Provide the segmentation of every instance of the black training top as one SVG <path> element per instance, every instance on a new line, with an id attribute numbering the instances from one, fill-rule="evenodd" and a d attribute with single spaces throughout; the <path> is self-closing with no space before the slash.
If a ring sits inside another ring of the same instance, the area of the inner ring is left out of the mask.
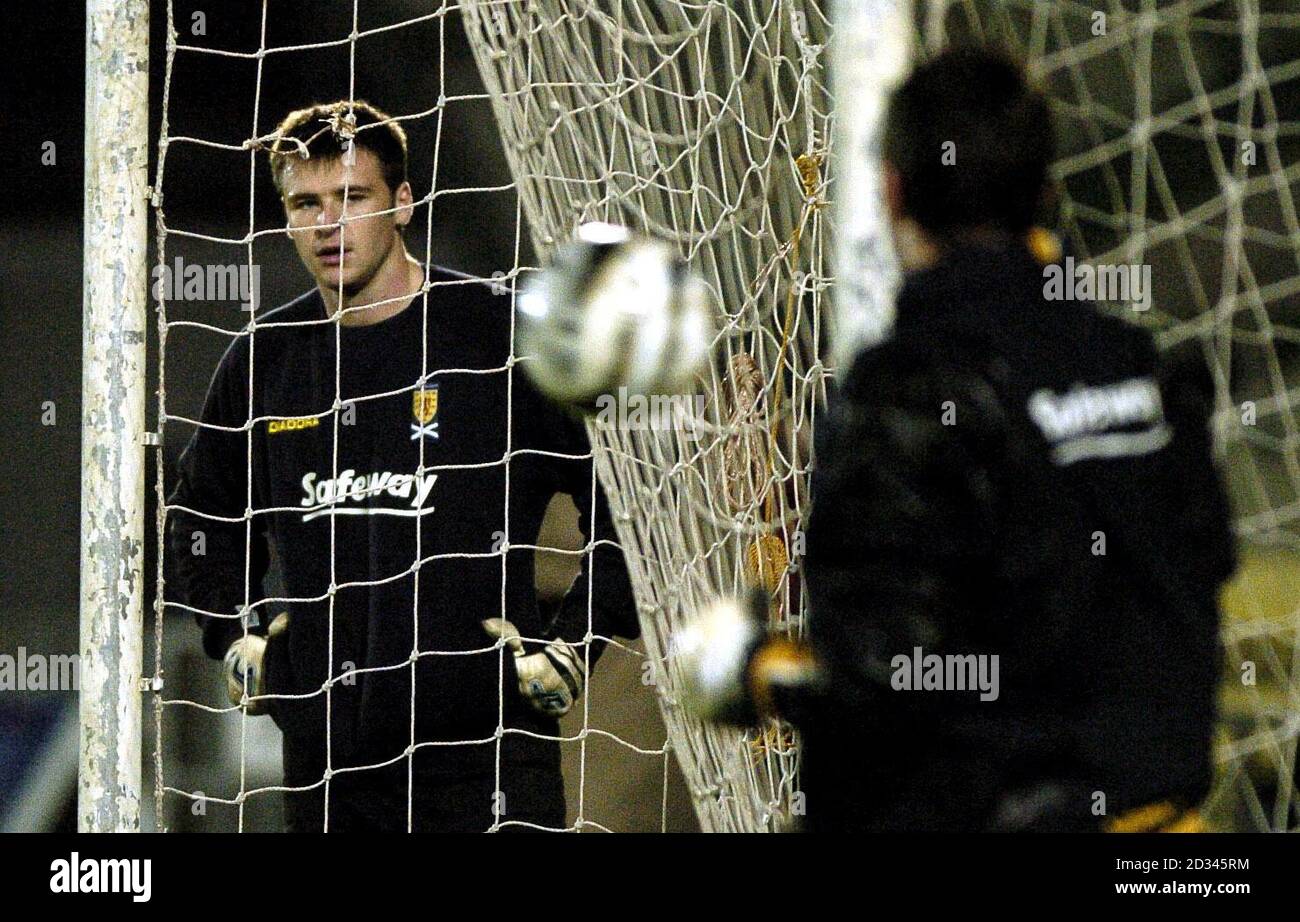
<path id="1" fill-rule="evenodd" d="M 255 632 L 282 610 L 291 613 L 288 633 L 271 641 L 264 663 L 269 693 L 309 697 L 271 700 L 271 711 L 291 742 L 322 751 L 327 684 L 333 731 L 333 767 L 394 757 L 411 743 L 412 664 L 414 656 L 415 741 L 487 738 L 495 729 L 502 700 L 507 723 L 541 727 L 519 702 L 511 658 L 494 649 L 480 622 L 505 615 L 525 637 L 637 636 L 638 628 L 626 571 L 592 467 L 589 444 L 580 424 L 545 401 L 512 361 L 510 300 L 477 281 L 435 267 L 430 292 L 382 323 L 349 327 L 330 321 L 316 289 L 265 315 L 236 337 L 214 373 L 198 428 L 179 462 L 179 482 L 170 498 L 170 553 L 174 566 L 167 598 L 196 610 L 208 655 L 219 658 L 244 629 L 236 614 L 245 601 L 246 552 L 249 603 L 259 608 Z M 584 534 L 599 541 L 552 623 L 544 623 L 534 594 L 533 546 L 548 502 L 559 491 L 574 497 Z M 278 558 L 285 598 L 262 598 L 269 548 Z"/>
<path id="2" fill-rule="evenodd" d="M 1054 811 L 1087 825 L 1155 801 L 1195 804 L 1210 785 L 1218 655 L 1217 590 L 1236 565 L 1230 516 L 1212 459 L 1208 421 L 1214 392 L 1199 355 L 1159 357 L 1149 334 L 1084 302 L 1046 300 L 1043 267 L 1019 244 L 960 250 L 905 280 L 892 338 L 858 356 L 820 423 L 804 575 L 810 594 L 809 636 L 832 677 L 833 693 L 796 718 L 806 732 L 804 791 L 813 828 L 958 830 L 1033 825 L 1025 811 Z"/>

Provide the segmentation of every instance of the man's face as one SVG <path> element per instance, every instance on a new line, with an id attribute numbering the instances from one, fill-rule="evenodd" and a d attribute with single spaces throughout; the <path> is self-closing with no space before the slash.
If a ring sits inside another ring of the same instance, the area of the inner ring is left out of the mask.
<path id="1" fill-rule="evenodd" d="M 351 294 L 364 289 L 399 240 L 396 229 L 409 223 L 412 215 L 410 185 L 404 182 L 393 194 L 387 186 L 378 157 L 369 150 L 357 147 L 350 166 L 345 157 L 290 162 L 282 174 L 283 196 L 289 232 L 301 259 L 320 287 Z"/>

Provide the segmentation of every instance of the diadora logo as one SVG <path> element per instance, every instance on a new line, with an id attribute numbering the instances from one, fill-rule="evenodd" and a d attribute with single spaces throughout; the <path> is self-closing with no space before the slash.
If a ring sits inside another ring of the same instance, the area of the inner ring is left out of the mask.
<path id="1" fill-rule="evenodd" d="M 436 440 L 439 438 L 437 415 L 439 407 L 439 389 L 437 383 L 432 383 L 430 387 L 416 389 L 413 394 L 412 411 L 415 422 L 411 424 L 412 433 L 410 437 L 413 441 L 423 436 Z"/>
<path id="2" fill-rule="evenodd" d="M 320 417 L 299 417 L 297 418 L 286 418 L 270 420 L 267 424 L 267 434 L 271 435 L 283 432 L 309 429 L 318 427 L 320 423 Z"/>
<path id="3" fill-rule="evenodd" d="M 437 474 L 414 475 L 393 473 L 388 471 L 376 472 L 369 475 L 358 475 L 352 468 L 339 473 L 337 478 L 318 478 L 317 473 L 308 473 L 302 479 L 301 484 L 304 494 L 299 504 L 310 511 L 303 512 L 303 521 L 309 521 L 322 515 L 374 515 L 421 516 L 434 511 L 434 506 L 425 504 L 437 479 Z M 396 506 L 370 505 L 368 500 L 382 496 L 408 500 L 405 505 Z"/>

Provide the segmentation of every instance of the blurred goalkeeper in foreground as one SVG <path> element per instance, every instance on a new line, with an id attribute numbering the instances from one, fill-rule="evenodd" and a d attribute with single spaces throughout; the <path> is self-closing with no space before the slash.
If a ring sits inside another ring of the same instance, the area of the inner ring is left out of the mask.
<path id="1" fill-rule="evenodd" d="M 1014 63 L 992 52 L 959 49 L 919 67 L 890 100 L 884 142 L 888 206 L 904 277 L 892 339 L 858 354 L 819 425 L 804 569 L 809 601 L 808 648 L 768 638 L 739 604 L 721 604 L 678 639 L 678 657 L 700 713 L 743 723 L 779 713 L 804 732 L 805 827 L 812 830 L 1142 830 L 1195 828 L 1197 804 L 1209 790 L 1218 662 L 1218 589 L 1236 567 L 1228 510 L 1212 461 L 1208 419 L 1214 392 L 1198 358 L 1158 357 L 1150 335 L 1089 303 L 1047 297 L 1045 265 L 1056 258 L 1030 230 L 1054 149 L 1048 107 Z"/>
<path id="2" fill-rule="evenodd" d="M 340 103 L 295 111 L 282 123 L 270 160 L 295 247 L 316 286 L 236 337 L 215 371 L 198 429 L 181 459 L 169 520 L 175 598 L 198 613 L 206 652 L 225 664 L 231 701 L 271 715 L 284 733 L 285 785 L 308 790 L 285 794 L 288 828 L 333 831 L 408 829 L 419 831 L 484 831 L 496 822 L 562 828 L 565 815 L 557 720 L 578 698 L 606 637 L 638 635 L 631 590 L 603 498 L 594 486 L 588 442 L 580 426 L 545 402 L 522 374 L 511 373 L 511 300 L 457 273 L 416 262 L 401 237 L 414 212 L 401 125 L 364 103 Z M 557 492 L 572 495 L 584 534 L 596 544 L 554 618 L 543 620 L 534 591 L 534 547 L 547 504 Z M 270 548 L 278 559 L 286 599 L 261 602 Z M 246 588 L 255 615 L 240 622 Z"/>

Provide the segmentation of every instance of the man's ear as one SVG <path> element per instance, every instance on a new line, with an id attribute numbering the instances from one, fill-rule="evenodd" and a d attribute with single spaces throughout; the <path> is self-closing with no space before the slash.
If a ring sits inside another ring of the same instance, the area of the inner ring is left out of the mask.
<path id="1" fill-rule="evenodd" d="M 413 193 L 409 181 L 403 181 L 396 190 L 394 196 L 395 220 L 398 227 L 404 227 L 410 223 L 413 217 Z"/>

